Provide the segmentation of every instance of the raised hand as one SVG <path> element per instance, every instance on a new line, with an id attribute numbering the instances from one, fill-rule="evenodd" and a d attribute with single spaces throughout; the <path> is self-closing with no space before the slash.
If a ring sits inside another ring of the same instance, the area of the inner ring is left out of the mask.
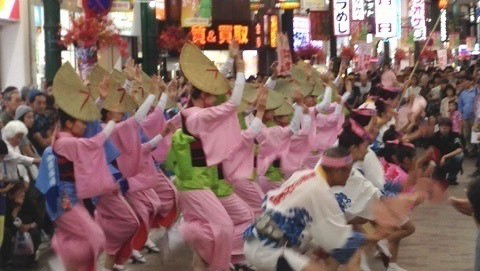
<path id="1" fill-rule="evenodd" d="M 233 39 L 229 45 L 229 54 L 230 58 L 235 59 L 236 59 L 239 53 L 239 44 L 234 40 Z"/>
<path id="2" fill-rule="evenodd" d="M 236 69 L 237 73 L 240 72 L 244 72 L 245 70 L 245 63 L 243 59 L 239 56 L 238 55 L 235 61 Z"/>
<path id="3" fill-rule="evenodd" d="M 278 76 L 278 61 L 274 61 L 270 67 L 271 75 L 272 79 L 276 79 Z"/>
<path id="4" fill-rule="evenodd" d="M 98 84 L 98 92 L 100 99 L 105 100 L 107 97 L 110 90 L 110 80 L 108 76 L 104 76 L 103 80 Z"/>

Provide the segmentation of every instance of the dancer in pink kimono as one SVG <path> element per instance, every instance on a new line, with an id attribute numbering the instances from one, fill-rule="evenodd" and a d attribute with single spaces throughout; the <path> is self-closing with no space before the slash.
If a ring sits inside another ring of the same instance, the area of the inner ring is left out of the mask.
<path id="1" fill-rule="evenodd" d="M 103 228 L 107 238 L 105 270 L 124 270 L 123 263 L 130 258 L 132 251 L 132 240 L 139 229 L 140 224 L 134 209 L 130 206 L 124 197 L 130 186 L 136 188 L 135 179 L 131 180 L 131 184 L 122 185 L 122 182 L 127 182 L 126 178 L 132 177 L 140 173 L 144 166 L 146 157 L 144 157 L 138 134 L 139 125 L 145 117 L 150 107 L 153 102 L 153 98 L 147 99 L 134 116 L 124 121 L 120 122 L 126 109 L 123 101 L 129 100 L 121 96 L 112 98 L 121 100 L 114 106 L 107 105 L 102 109 L 103 100 L 107 99 L 105 95 L 101 96 L 96 105 L 101 109 L 103 122 L 113 121 L 117 122 L 115 132 L 111 135 L 111 140 L 115 147 L 119 152 L 115 159 L 109 162 L 110 171 L 119 185 L 119 189 L 113 193 L 99 197 L 96 207 L 95 217 L 98 224 Z M 109 84 L 113 85 L 112 91 L 117 91 L 116 82 L 104 82 L 99 85 L 99 93 L 108 93 Z"/>
<path id="2" fill-rule="evenodd" d="M 263 126 L 262 121 L 266 108 L 266 98 L 267 94 L 266 87 L 261 87 L 257 98 L 256 107 L 256 112 L 255 117 L 246 130 L 242 131 L 242 139 L 233 152 L 235 154 L 226 159 L 222 164 L 224 173 L 226 180 L 230 182 L 233 187 L 234 192 L 248 204 L 256 216 L 262 213 L 262 204 L 265 194 L 258 184 L 256 179 L 255 142 L 257 136 Z"/>
<path id="3" fill-rule="evenodd" d="M 258 145 L 257 166 L 258 182 L 264 193 L 266 193 L 273 189 L 280 187 L 285 179 L 281 170 L 282 166 L 282 159 L 288 154 L 292 137 L 295 134 L 300 130 L 300 126 L 303 108 L 300 106 L 295 106 L 294 113 L 290 123 L 288 119 L 292 110 L 290 105 L 286 103 L 281 107 L 280 114 L 282 115 L 273 116 L 278 125 L 267 127 L 264 126 L 256 139 Z M 268 111 L 265 115 L 264 120 L 268 126 L 272 120 L 268 119 L 269 114 Z M 296 100 L 301 103 L 300 99 Z"/>
<path id="4" fill-rule="evenodd" d="M 305 168 L 313 169 L 324 151 L 333 146 L 345 120 L 345 117 L 343 113 L 343 104 L 349 96 L 348 92 L 343 96 L 340 103 L 333 104 L 333 110 L 332 112 L 331 98 L 333 90 L 331 87 L 327 87 L 323 97 L 322 102 L 317 105 L 313 105 L 309 104 L 309 111 L 312 121 L 312 129 L 309 135 L 309 140 L 310 152 L 307 153 L 303 163 Z"/>
<path id="5" fill-rule="evenodd" d="M 54 140 L 51 147 L 46 150 L 40 169 L 37 187 L 45 194 L 48 213 L 55 224 L 56 228 L 52 243 L 52 247 L 63 263 L 67 270 L 96 270 L 97 258 L 105 247 L 105 236 L 102 230 L 93 220 L 83 205 L 82 200 L 97 197 L 101 195 L 110 194 L 117 189 L 108 168 L 105 151 L 103 147 L 114 128 L 114 122 L 108 123 L 103 131 L 91 138 L 82 138 L 86 129 L 86 122 L 98 119 L 100 115 L 89 92 L 83 85 L 75 71 L 69 64 L 64 64 L 55 77 L 53 87 L 53 94 L 59 107 L 60 132 L 53 136 Z"/>
<path id="6" fill-rule="evenodd" d="M 141 124 L 141 130 L 148 140 L 162 133 L 165 135 L 159 143 L 156 149 L 152 151 L 152 156 L 156 163 L 160 164 L 165 162 L 169 150 L 170 150 L 172 135 L 169 131 L 174 131 L 180 127 L 180 118 L 176 117 L 168 121 L 165 120 L 164 111 L 169 97 L 176 93 L 177 85 L 176 81 L 174 79 L 165 89 L 169 93 L 162 92 L 157 105 L 154 109 Z M 161 205 L 158 214 L 151 223 L 151 228 L 170 228 L 174 223 L 178 215 L 177 198 L 177 192 L 175 187 L 168 177 L 157 167 L 159 178 L 157 185 L 153 189 L 161 201 Z M 159 251 L 154 245 L 149 244 L 146 246 L 155 251 Z M 167 133 L 163 132 L 168 128 Z"/>
<path id="7" fill-rule="evenodd" d="M 215 270 L 228 270 L 231 262 L 235 264 L 243 263 L 243 232 L 253 220 L 253 213 L 247 204 L 232 192 L 232 188 L 224 181 L 222 162 L 231 155 L 234 147 L 232 143 L 241 141 L 241 134 L 236 112 L 236 107 L 240 105 L 245 81 L 244 74 L 244 63 L 242 59 L 236 57 L 236 68 L 237 74 L 234 88 L 228 101 L 218 106 L 214 106 L 217 99 L 216 95 L 225 94 L 230 88 L 229 83 L 201 51 L 191 43 L 187 43 L 183 48 L 180 58 L 180 65 L 185 76 L 192 84 L 194 88 L 191 94 L 191 107 L 181 111 L 182 125 L 182 130 L 178 130 L 173 137 L 172 148 L 168 161 L 176 176 L 175 184 L 178 190 L 179 202 L 179 208 L 183 214 L 184 221 L 179 228 L 184 238 L 194 251 L 194 270 L 203 270 L 207 268 Z"/>

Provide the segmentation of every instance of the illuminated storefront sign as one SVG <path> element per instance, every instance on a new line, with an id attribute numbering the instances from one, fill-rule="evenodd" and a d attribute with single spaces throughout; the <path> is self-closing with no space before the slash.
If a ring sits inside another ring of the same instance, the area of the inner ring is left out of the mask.
<path id="1" fill-rule="evenodd" d="M 276 3 L 275 7 L 281 9 L 296 9 L 300 8 L 300 1 L 298 0 L 277 0 Z"/>
<path id="2" fill-rule="evenodd" d="M 440 37 L 442 42 L 446 42 L 447 40 L 448 35 L 447 30 L 447 20 L 446 11 L 444 8 L 441 12 L 440 25 Z"/>
<path id="3" fill-rule="evenodd" d="M 166 13 L 165 0 L 156 0 L 155 11 L 156 15 L 156 19 L 161 21 L 165 21 L 166 19 Z"/>
<path id="4" fill-rule="evenodd" d="M 191 38 L 193 43 L 205 49 L 226 49 L 233 39 L 234 40 L 239 43 L 240 46 L 245 49 L 254 47 L 251 36 L 254 36 L 249 29 L 252 28 L 248 25 L 238 24 L 220 24 L 211 27 L 197 26 L 191 27 Z"/>
<path id="5" fill-rule="evenodd" d="M 397 35 L 398 19 L 397 9 L 398 5 L 396 0 L 375 0 L 375 33 L 377 37 L 384 38 L 388 38 L 393 37 Z"/>
<path id="6" fill-rule="evenodd" d="M 427 34 L 426 22 L 425 17 L 425 0 L 411 0 L 410 7 L 410 22 L 413 29 L 413 37 L 415 41 L 421 41 L 426 40 Z"/>
<path id="7" fill-rule="evenodd" d="M 0 20 L 14 21 L 18 21 L 19 19 L 19 0 L 0 0 Z"/>
<path id="8" fill-rule="evenodd" d="M 352 0 L 352 20 L 356 21 L 360 21 L 365 19 L 365 15 L 364 0 Z"/>
<path id="9" fill-rule="evenodd" d="M 350 33 L 350 11 L 349 0 L 331 0 L 334 1 L 333 17 L 334 25 L 334 32 L 335 36 L 348 36 Z"/>
<path id="10" fill-rule="evenodd" d="M 276 48 L 277 47 L 278 31 L 279 31 L 278 24 L 278 18 L 276 15 L 272 15 L 270 18 L 270 45 L 272 48 Z"/>

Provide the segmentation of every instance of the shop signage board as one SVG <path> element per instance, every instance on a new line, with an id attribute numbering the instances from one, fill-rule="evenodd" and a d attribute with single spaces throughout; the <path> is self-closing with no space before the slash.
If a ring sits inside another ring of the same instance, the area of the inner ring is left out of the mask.
<path id="1" fill-rule="evenodd" d="M 444 49 L 440 49 L 442 50 L 437 50 L 437 55 L 438 65 L 442 70 L 446 68 L 448 63 L 448 58 L 447 51 Z"/>
<path id="2" fill-rule="evenodd" d="M 441 12 L 440 27 L 441 41 L 446 43 L 448 35 L 447 24 L 447 16 L 446 11 L 444 8 Z"/>
<path id="3" fill-rule="evenodd" d="M 410 22 L 413 29 L 413 35 L 414 41 L 422 41 L 426 40 L 427 36 L 427 31 L 425 15 L 425 0 L 411 0 L 410 5 L 410 13 L 409 11 L 410 18 Z"/>
<path id="4" fill-rule="evenodd" d="M 352 20 L 357 21 L 361 21 L 365 19 L 365 5 L 364 0 L 352 0 Z"/>
<path id="5" fill-rule="evenodd" d="M 370 33 L 374 34 L 375 32 L 375 0 L 364 0 L 365 4 L 365 15 L 368 26 L 368 33 Z"/>
<path id="6" fill-rule="evenodd" d="M 310 21 L 308 17 L 299 16 L 295 16 L 293 19 L 293 44 L 294 48 L 298 48 L 300 46 L 308 44 L 310 41 Z"/>
<path id="7" fill-rule="evenodd" d="M 328 6 L 326 4 L 325 0 L 302 0 L 301 3 L 301 7 L 303 11 L 309 10 L 310 11 L 315 11 L 328 10 Z"/>
<path id="8" fill-rule="evenodd" d="M 311 40 L 328 40 L 329 38 L 330 33 L 331 29 L 330 16 L 329 17 L 330 12 L 328 10 L 326 11 L 314 11 L 310 12 L 309 16 L 310 22 L 310 26 Z"/>
<path id="9" fill-rule="evenodd" d="M 20 19 L 19 12 L 19 0 L 0 0 L 0 20 L 13 21 L 17 21 Z"/>
<path id="10" fill-rule="evenodd" d="M 276 8 L 287 10 L 285 9 L 296 9 L 300 8 L 300 0 L 276 0 Z"/>
<path id="11" fill-rule="evenodd" d="M 181 27 L 204 26 L 211 26 L 212 18 L 212 0 L 182 0 L 181 19 Z"/>
<path id="12" fill-rule="evenodd" d="M 131 11 L 133 6 L 129 0 L 114 0 L 112 3 L 111 11 L 114 12 L 127 12 Z"/>
<path id="13" fill-rule="evenodd" d="M 278 65 L 277 67 L 279 75 L 284 76 L 290 75 L 290 71 L 292 66 L 292 58 L 288 39 L 286 35 L 282 33 L 278 35 L 277 48 L 277 53 Z"/>
<path id="14" fill-rule="evenodd" d="M 370 68 L 370 64 L 372 57 L 371 52 L 372 54 L 372 44 L 367 44 L 366 42 L 362 42 L 358 44 L 358 50 L 357 48 L 358 55 L 358 59 L 356 67 L 357 72 L 358 71 L 368 71 Z"/>
<path id="15" fill-rule="evenodd" d="M 350 19 L 351 21 L 350 14 L 350 0 L 331 0 L 335 2 L 333 2 L 333 11 L 334 31 L 334 35 L 337 36 L 346 36 L 350 35 Z"/>
<path id="16" fill-rule="evenodd" d="M 195 26 L 191 28 L 191 38 L 193 43 L 205 50 L 221 50 L 228 49 L 228 45 L 231 43 L 232 39 L 238 42 L 242 49 L 254 49 L 256 42 L 256 27 L 246 24 L 220 24 L 214 24 L 210 27 L 200 26 Z"/>
<path id="17" fill-rule="evenodd" d="M 398 26 L 398 7 L 397 0 L 375 0 L 375 33 L 376 37 L 383 38 L 389 38 L 397 36 Z"/>

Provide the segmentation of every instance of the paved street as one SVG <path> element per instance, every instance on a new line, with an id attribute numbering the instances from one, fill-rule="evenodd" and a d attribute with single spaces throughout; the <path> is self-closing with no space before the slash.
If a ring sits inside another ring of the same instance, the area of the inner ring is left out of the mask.
<path id="1" fill-rule="evenodd" d="M 475 222 L 471 218 L 458 214 L 451 206 L 446 205 L 425 205 L 415 209 L 412 219 L 416 226 L 416 231 L 413 236 L 404 241 L 401 246 L 399 265 L 411 271 L 462 271 L 473 270 L 474 252 L 476 229 Z M 165 271 L 169 270 L 182 271 L 191 270 L 191 253 L 185 245 L 179 244 L 178 240 L 170 240 L 171 245 L 177 248 L 164 258 L 158 254 L 146 255 L 148 262 L 142 265 L 128 265 L 130 271 Z M 473 160 L 465 161 L 465 173 L 460 179 L 460 185 L 449 189 L 449 195 L 458 196 L 463 196 L 469 180 L 468 176 L 473 170 Z M 57 260 L 48 251 L 43 253 L 38 270 L 53 270 L 58 271 L 62 270 Z M 378 259 L 372 259 L 371 264 L 372 270 L 385 270 Z"/>

